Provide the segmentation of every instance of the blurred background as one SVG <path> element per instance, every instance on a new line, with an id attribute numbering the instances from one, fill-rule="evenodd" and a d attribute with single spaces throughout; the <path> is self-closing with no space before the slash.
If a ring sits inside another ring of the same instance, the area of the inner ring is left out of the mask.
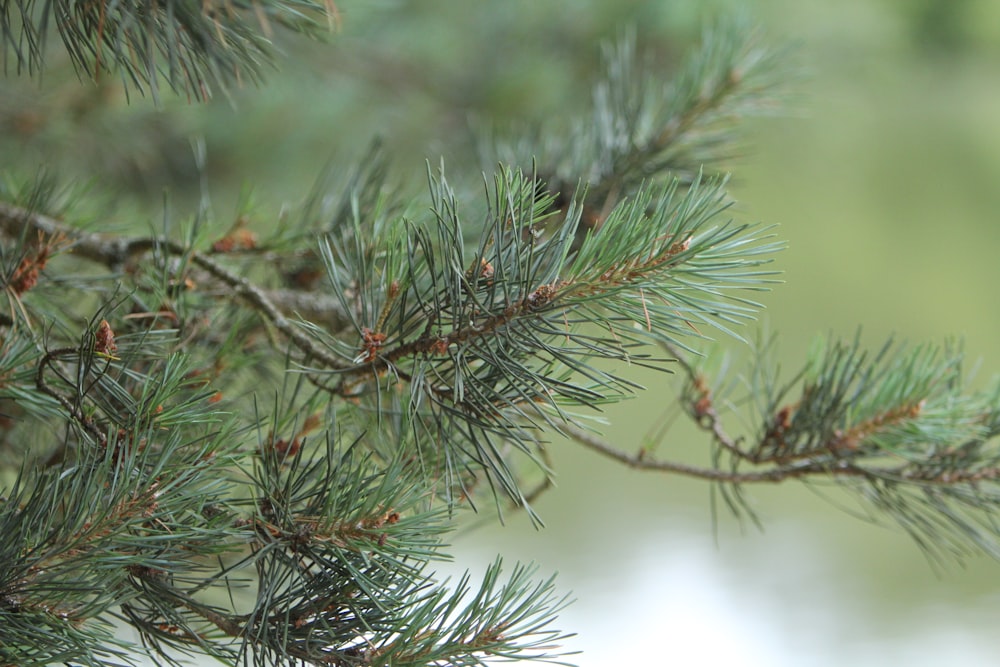
<path id="1" fill-rule="evenodd" d="M 851 336 L 860 328 L 865 342 L 875 347 L 890 335 L 912 342 L 961 337 L 972 361 L 982 360 L 972 385 L 983 385 L 1000 371 L 1000 261 L 1000 3 L 990 0 L 760 0 L 733 2 L 609 0 L 507 0 L 503 2 L 338 0 L 342 30 L 324 46 L 283 38 L 280 70 L 262 87 L 237 90 L 202 107 L 171 99 L 159 110 L 143 97 L 127 101 L 115 82 L 80 86 L 73 72 L 53 66 L 40 85 L 8 76 L 0 88 L 0 167 L 44 165 L 66 178 L 89 178 L 142 224 L 157 224 L 165 191 L 175 211 L 194 210 L 202 182 L 193 165 L 192 140 L 203 139 L 208 155 L 206 180 L 218 218 L 226 220 L 251 185 L 260 210 L 276 216 L 282 202 L 304 197 L 316 173 L 332 159 L 350 162 L 376 134 L 384 138 L 401 179 L 419 193 L 425 162 L 444 156 L 452 171 L 479 168 L 471 151 L 470 121 L 504 126 L 575 117 L 586 105 L 602 42 L 632 24 L 668 75 L 711 17 L 737 8 L 759 23 L 768 39 L 791 46 L 789 65 L 797 77 L 785 115 L 747 124 L 750 153 L 734 166 L 739 218 L 774 223 L 790 247 L 777 259 L 786 281 L 767 296 L 763 326 L 779 334 L 783 365 L 796 368 L 816 334 Z M 580 667 L 616 664 L 770 666 L 1000 664 L 1000 563 L 983 559 L 938 569 L 900 531 L 861 521 L 795 483 L 751 490 L 765 532 L 711 512 L 709 487 L 702 482 L 623 469 L 568 443 L 554 443 L 558 485 L 536 503 L 547 527 L 537 531 L 520 515 L 501 525 L 475 526 L 456 536 L 454 572 L 479 569 L 494 558 L 538 561 L 542 573 L 559 571 L 559 585 L 578 600 L 561 617 L 560 627 L 579 633 L 568 642 Z M 608 412 L 615 443 L 639 443 L 676 395 L 668 378 L 644 375 L 649 392 Z M 685 457 L 704 449 L 704 439 L 677 426 L 660 452 Z M 746 355 L 745 345 L 723 340 L 730 355 Z"/>

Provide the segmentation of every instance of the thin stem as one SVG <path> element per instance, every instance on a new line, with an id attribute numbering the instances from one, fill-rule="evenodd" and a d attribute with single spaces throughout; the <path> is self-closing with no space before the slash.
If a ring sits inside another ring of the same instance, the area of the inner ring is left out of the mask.
<path id="1" fill-rule="evenodd" d="M 60 348 L 55 350 L 48 351 L 42 358 L 38 365 L 36 373 L 36 387 L 43 393 L 55 399 L 68 413 L 75 422 L 95 439 L 95 441 L 103 447 L 107 446 L 107 436 L 96 426 L 92 420 L 85 416 L 77 406 L 67 398 L 49 386 L 45 380 L 45 369 L 57 358 L 64 355 L 78 353 L 77 348 Z M 61 461 L 64 453 L 65 443 L 48 458 L 47 465 L 54 465 Z"/>
<path id="2" fill-rule="evenodd" d="M 345 368 L 346 366 L 342 360 L 320 347 L 310 338 L 294 327 L 262 290 L 248 280 L 229 271 L 207 256 L 196 251 L 189 254 L 191 261 L 231 288 L 235 294 L 241 297 L 257 310 L 277 329 L 289 339 L 296 347 L 309 356 L 333 368 Z M 164 240 L 161 245 L 176 254 L 182 254 L 188 251 L 180 245 Z"/>
<path id="3" fill-rule="evenodd" d="M 962 484 L 974 485 L 980 482 L 1000 479 L 1000 466 L 966 470 L 951 470 L 932 473 L 926 470 L 907 464 L 896 466 L 869 467 L 860 465 L 854 461 L 830 458 L 770 467 L 764 470 L 749 472 L 730 471 L 650 458 L 642 450 L 633 454 L 616 447 L 599 436 L 565 421 L 559 427 L 561 432 L 579 444 L 606 457 L 617 461 L 633 469 L 674 473 L 690 477 L 733 484 L 752 483 L 779 483 L 787 480 L 821 476 L 832 478 L 841 477 L 852 477 L 898 483 L 932 486 L 956 486 Z"/>
<path id="4" fill-rule="evenodd" d="M 716 443 L 731 453 L 739 459 L 750 460 L 750 456 L 739 445 L 739 440 L 729 435 L 724 428 L 721 418 L 716 410 L 711 398 L 711 394 L 704 378 L 695 368 L 681 349 L 677 346 L 665 341 L 661 341 L 661 345 L 676 361 L 686 376 L 691 385 L 697 389 L 699 396 L 692 404 L 686 406 L 686 412 L 692 419 L 698 427 L 711 433 Z"/>
<path id="5" fill-rule="evenodd" d="M 564 421 L 559 427 L 560 431 L 579 444 L 606 457 L 613 459 L 633 469 L 656 471 L 676 474 L 713 481 L 727 482 L 735 484 L 761 482 L 776 483 L 788 479 L 820 474 L 862 474 L 859 470 L 851 468 L 835 469 L 815 463 L 804 465 L 772 468 L 757 472 L 734 472 L 651 458 L 644 454 L 642 450 L 634 454 L 621 450 L 594 433 Z"/>

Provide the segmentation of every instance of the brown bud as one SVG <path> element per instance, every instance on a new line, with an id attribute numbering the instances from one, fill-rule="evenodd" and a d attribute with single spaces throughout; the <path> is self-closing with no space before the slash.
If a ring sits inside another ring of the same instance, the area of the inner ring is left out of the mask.
<path id="1" fill-rule="evenodd" d="M 106 319 L 102 319 L 95 334 L 96 338 L 95 347 L 95 351 L 100 354 L 109 355 L 113 354 L 117 349 L 114 333 Z"/>

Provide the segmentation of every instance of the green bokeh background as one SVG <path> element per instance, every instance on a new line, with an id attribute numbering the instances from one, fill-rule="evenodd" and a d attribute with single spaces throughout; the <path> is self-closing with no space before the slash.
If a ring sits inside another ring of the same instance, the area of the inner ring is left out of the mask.
<path id="1" fill-rule="evenodd" d="M 789 63 L 799 76 L 785 116 L 748 123 L 752 152 L 735 167 L 738 216 L 775 224 L 790 248 L 777 259 L 786 282 L 766 296 L 766 327 L 779 333 L 786 367 L 796 367 L 816 334 L 852 335 L 861 327 L 863 340 L 875 346 L 892 334 L 912 342 L 962 337 L 971 360 L 983 360 L 973 383 L 984 383 L 1000 371 L 1000 262 L 1000 4 L 990 0 L 761 0 L 742 2 L 552 0 L 342 1 L 342 31 L 326 46 L 285 39 L 281 70 L 261 89 L 238 90 L 203 107 L 170 100 L 162 111 L 140 98 L 127 107 L 115 85 L 77 86 L 72 76 L 53 68 L 40 87 L 10 77 L 0 92 L 0 160 L 8 165 L 46 164 L 69 176 L 86 174 L 140 219 L 155 220 L 164 187 L 177 210 L 194 207 L 199 179 L 190 166 L 190 137 L 204 138 L 214 208 L 223 221 L 236 208 L 243 184 L 253 184 L 261 220 L 277 213 L 281 201 L 300 198 L 330 156 L 355 157 L 374 134 L 384 137 L 402 177 L 418 191 L 426 158 L 471 170 L 469 120 L 529 123 L 580 114 L 598 58 L 598 42 L 633 24 L 668 74 L 710 16 L 737 8 L 757 20 L 771 39 L 793 45 Z M 564 442 L 553 447 L 560 483 L 536 505 L 548 527 L 537 531 L 521 518 L 464 532 L 456 543 L 457 566 L 476 568 L 500 552 L 508 559 L 536 560 L 578 598 L 561 623 L 582 634 L 570 641 L 581 667 L 612 664 L 679 665 L 1000 665 L 1000 564 L 984 559 L 936 572 L 904 534 L 860 521 L 799 486 L 752 489 L 767 532 L 711 515 L 708 488 L 701 482 L 625 470 Z M 637 442 L 675 396 L 665 379 L 647 375 L 648 393 L 608 412 L 612 440 Z M 702 439 L 678 426 L 664 450 L 691 457 L 704 446 Z M 746 353 L 739 343 L 726 342 L 732 354 Z"/>

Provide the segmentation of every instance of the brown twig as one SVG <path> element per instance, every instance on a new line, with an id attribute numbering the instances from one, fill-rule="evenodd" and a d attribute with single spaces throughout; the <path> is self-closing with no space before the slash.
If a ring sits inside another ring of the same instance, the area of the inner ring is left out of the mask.
<path id="1" fill-rule="evenodd" d="M 298 312 L 335 330 L 342 328 L 350 319 L 336 301 L 290 290 L 276 290 L 270 293 L 224 267 L 209 256 L 165 239 L 133 238 L 87 232 L 72 227 L 45 215 L 5 203 L 0 202 L 0 232 L 16 238 L 27 230 L 48 237 L 67 238 L 73 255 L 102 265 L 113 271 L 118 271 L 141 256 L 155 249 L 179 256 L 187 256 L 191 262 L 228 287 L 231 292 L 247 302 L 308 357 L 332 368 L 345 368 L 345 362 L 318 345 L 287 320 L 287 314 Z"/>
<path id="2" fill-rule="evenodd" d="M 698 427 L 710 433 L 717 444 L 739 459 L 749 460 L 749 456 L 739 445 L 739 440 L 729 435 L 726 430 L 712 400 L 711 393 L 706 381 L 679 347 L 666 341 L 661 341 L 661 345 L 676 361 L 692 386 L 697 394 L 696 399 L 686 406 L 687 412 Z"/>
<path id="3" fill-rule="evenodd" d="M 1000 480 L 1000 467 L 994 466 L 963 470 L 931 470 L 926 467 L 907 462 L 897 466 L 864 466 L 853 460 L 836 457 L 833 449 L 827 449 L 825 458 L 774 465 L 767 463 L 765 469 L 752 471 L 727 470 L 651 458 L 641 450 L 634 454 L 618 448 L 593 432 L 564 421 L 558 428 L 562 433 L 580 445 L 634 469 L 678 474 L 690 477 L 736 485 L 746 483 L 775 483 L 810 477 L 848 477 L 897 483 L 942 486 L 973 485 L 986 481 Z"/>
<path id="4" fill-rule="evenodd" d="M 103 447 L 107 446 L 108 442 L 106 434 L 71 401 L 48 385 L 45 379 L 45 372 L 49 365 L 61 356 L 79 353 L 78 348 L 60 348 L 47 352 L 42 358 L 38 365 L 36 372 L 36 386 L 38 390 L 56 400 L 67 412 L 76 423 L 95 439 L 97 443 Z M 54 464 L 61 458 L 62 447 L 50 457 L 49 465 Z"/>
<path id="5" fill-rule="evenodd" d="M 189 256 L 192 262 L 229 287 L 238 296 L 244 299 L 267 319 L 279 331 L 283 334 L 301 351 L 310 357 L 332 368 L 345 369 L 346 365 L 342 360 L 316 344 L 313 340 L 292 324 L 264 292 L 246 278 L 236 275 L 207 256 L 197 252 L 190 252 Z M 164 241 L 159 244 L 177 254 L 183 254 L 188 252 L 184 247 L 169 241 Z"/>
<path id="6" fill-rule="evenodd" d="M 802 465 L 770 468 L 766 470 L 751 472 L 731 471 L 651 458 L 641 450 L 634 454 L 618 448 L 594 433 L 565 421 L 559 427 L 560 431 L 579 444 L 606 457 L 617 461 L 633 469 L 673 473 L 707 480 L 737 484 L 744 483 L 775 483 L 789 479 L 821 474 L 861 474 L 860 470 L 848 467 L 834 468 L 814 462 Z"/>
<path id="7" fill-rule="evenodd" d="M 71 241 L 71 251 L 74 255 L 103 265 L 115 271 L 143 250 L 134 244 L 134 240 L 123 237 L 92 233 L 73 228 L 45 215 L 5 203 L 0 201 L 0 231 L 11 237 L 19 237 L 27 229 L 48 237 L 64 236 Z"/>

